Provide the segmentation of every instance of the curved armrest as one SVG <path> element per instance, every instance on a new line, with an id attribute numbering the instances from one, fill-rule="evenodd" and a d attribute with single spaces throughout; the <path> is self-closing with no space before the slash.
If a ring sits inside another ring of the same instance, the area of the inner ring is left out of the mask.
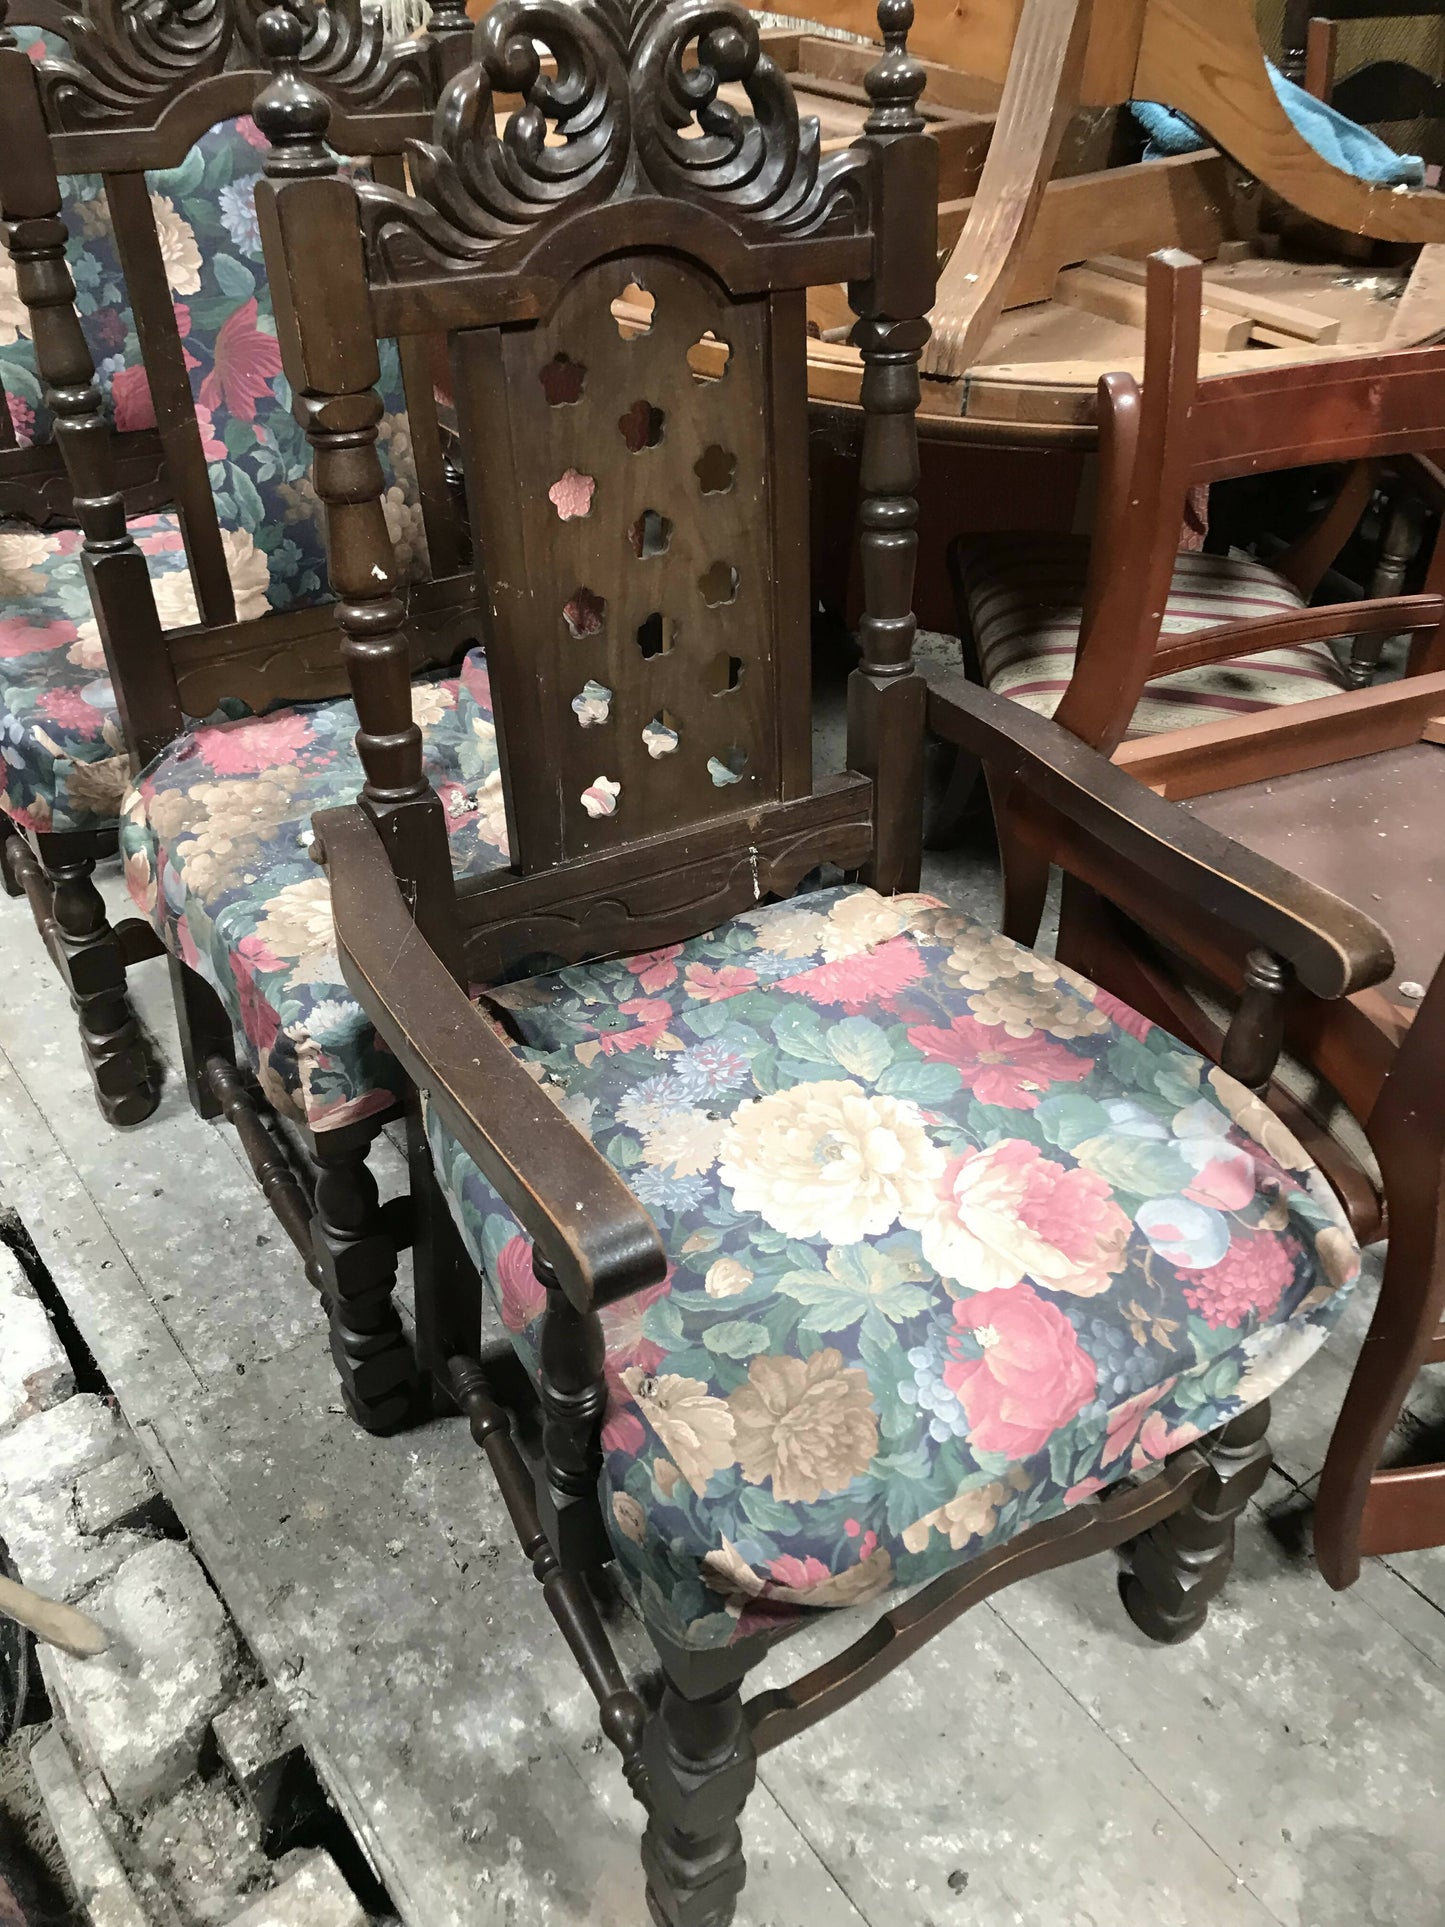
<path id="1" fill-rule="evenodd" d="M 1054 722 L 972 683 L 957 671 L 929 683 L 928 718 L 931 729 L 979 757 L 986 766 L 1059 815 L 1078 832 L 1169 891 L 1186 896 L 1201 909 L 1289 962 L 1301 984 L 1318 997 L 1336 999 L 1383 980 L 1393 970 L 1393 953 L 1386 932 L 1354 907 L 1227 837 L 1175 803 L 1157 795 Z"/>
<path id="2" fill-rule="evenodd" d="M 571 1304 L 585 1313 L 663 1279 L 667 1260 L 657 1229 L 612 1165 L 547 1096 L 421 936 L 399 891 L 380 838 L 360 806 L 318 812 L 313 823 L 331 882 L 333 910 L 344 979 L 414 1083 L 425 1091 L 461 1144 L 507 1203 L 553 1268 Z"/>

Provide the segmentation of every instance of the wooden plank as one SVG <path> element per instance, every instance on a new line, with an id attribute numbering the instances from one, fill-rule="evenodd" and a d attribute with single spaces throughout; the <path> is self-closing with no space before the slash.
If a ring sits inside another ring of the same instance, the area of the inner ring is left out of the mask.
<path id="1" fill-rule="evenodd" d="M 1206 304 L 1231 313 L 1245 316 L 1286 337 L 1320 345 L 1338 340 L 1341 324 L 1339 319 L 1298 305 L 1285 303 L 1252 289 L 1239 287 L 1205 272 Z M 1146 283 L 1147 263 L 1112 253 L 1090 256 L 1085 265 L 1090 269 L 1140 287 Z"/>
<path id="2" fill-rule="evenodd" d="M 1244 716 L 1228 723 L 1203 725 L 1124 743 L 1115 752 L 1113 761 L 1150 787 L 1176 799 L 1207 794 L 1416 743 L 1445 700 L 1445 672 Z"/>
<path id="3" fill-rule="evenodd" d="M 1360 1528 L 1360 1552 L 1366 1556 L 1413 1551 L 1436 1547 L 1445 1541 L 1445 1463 L 1375 1471 L 1372 1476 Z"/>
<path id="4" fill-rule="evenodd" d="M 1143 287 L 1087 265 L 1060 273 L 1054 289 L 1054 301 L 1144 330 L 1148 303 Z M 1252 332 L 1249 317 L 1206 306 L 1200 312 L 1202 346 L 1215 350 L 1244 348 Z"/>

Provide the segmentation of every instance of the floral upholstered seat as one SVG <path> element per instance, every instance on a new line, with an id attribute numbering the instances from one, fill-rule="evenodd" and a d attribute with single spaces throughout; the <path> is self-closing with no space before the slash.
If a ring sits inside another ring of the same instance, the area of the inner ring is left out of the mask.
<path id="1" fill-rule="evenodd" d="M 117 709 L 82 564 L 80 533 L 71 529 L 45 533 L 0 525 L 0 807 L 18 824 L 36 831 L 80 831 L 113 827 L 130 774 Z M 172 514 L 156 514 L 132 522 L 131 531 L 148 564 L 162 622 L 169 628 L 198 620 L 179 523 Z M 233 537 L 227 555 L 239 555 L 241 541 Z M 238 580 L 238 604 L 246 603 Z"/>
<path id="2" fill-rule="evenodd" d="M 1089 538 L 1020 534 L 961 545 L 958 554 L 962 591 L 986 686 L 1042 714 L 1053 715 L 1072 677 L 1082 620 L 1089 555 Z M 1330 644 L 1316 641 L 1170 673 L 1148 682 L 1126 734 L 1136 737 L 1225 721 L 1242 714 L 1337 694 L 1348 685 Z M 1294 586 L 1262 564 L 1242 557 L 1180 552 L 1160 634 L 1173 638 L 1230 623 L 1287 614 L 1305 605 Z"/>
<path id="3" fill-rule="evenodd" d="M 315 1130 L 339 1127 L 382 1108 L 405 1087 L 403 1074 L 344 985 L 335 948 L 328 880 L 310 857 L 313 813 L 356 800 L 363 774 L 353 743 L 358 717 L 345 699 L 195 728 L 149 765 L 125 800 L 119 838 L 131 894 L 171 951 L 203 976 L 221 996 L 274 1108 Z M 455 873 L 466 877 L 498 868 L 507 861 L 505 819 L 485 657 L 479 648 L 468 656 L 458 677 L 420 681 L 413 688 L 413 716 L 422 731 L 426 773 L 444 801 Z"/>
<path id="4" fill-rule="evenodd" d="M 931 1578 L 1142 1469 L 1272 1393 L 1321 1342 L 1339 1315 L 1359 1259 L 1340 1207 L 1299 1146 L 1261 1102 L 1176 1041 L 1080 978 L 931 901 L 847 887 L 761 909 L 682 947 L 583 968 L 490 994 L 544 1089 L 602 1149 L 655 1219 L 671 1259 L 667 1281 L 603 1312 L 607 1337 L 606 1496 L 614 1547 L 650 1614 L 691 1645 L 710 1645 Z M 543 1299 L 517 1222 L 433 1112 L 428 1125 L 443 1190 L 520 1353 L 532 1368 Z"/>

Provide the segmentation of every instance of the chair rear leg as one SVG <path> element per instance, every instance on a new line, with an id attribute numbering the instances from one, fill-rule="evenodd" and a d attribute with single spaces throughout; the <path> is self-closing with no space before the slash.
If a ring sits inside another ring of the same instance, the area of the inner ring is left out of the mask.
<path id="1" fill-rule="evenodd" d="M 193 1110 L 204 1120 L 219 1115 L 222 1107 L 207 1073 L 207 1061 L 216 1055 L 235 1062 L 235 1040 L 231 1021 L 215 990 L 199 974 L 173 954 L 167 953 L 169 970 L 187 1090 Z"/>
<path id="2" fill-rule="evenodd" d="M 316 1177 L 310 1273 L 326 1298 L 330 1327 L 332 1356 L 339 1374 L 343 1399 L 353 1419 L 369 1433 L 386 1434 L 402 1429 L 417 1417 L 418 1403 L 414 1359 L 392 1297 L 397 1268 L 397 1246 L 381 1210 L 376 1182 L 367 1164 L 367 1154 L 380 1126 L 362 1123 L 316 1134 L 310 1146 Z"/>
<path id="3" fill-rule="evenodd" d="M 12 869 L 12 859 L 18 856 L 23 839 L 12 820 L 0 811 L 0 883 L 7 897 L 18 898 L 24 894 L 23 885 Z"/>
<path id="4" fill-rule="evenodd" d="M 663 1701 L 649 1719 L 642 1741 L 649 1817 L 641 1848 L 649 1909 L 655 1927 L 729 1927 L 747 1877 L 739 1819 L 756 1777 L 756 1758 L 740 1695 L 743 1672 L 720 1687 L 713 1681 L 705 1694 L 687 1692 L 686 1667 L 665 1667 Z"/>
<path id="5" fill-rule="evenodd" d="M 96 856 L 94 838 L 81 832 L 39 836 L 37 856 L 49 902 L 49 917 L 36 916 L 68 991 L 78 1021 L 82 1050 L 100 1109 L 112 1125 L 135 1125 L 155 1111 L 160 1093 L 142 1033 L 127 996 L 124 956 L 93 880 Z M 19 880 L 25 881 L 22 857 Z"/>
<path id="6" fill-rule="evenodd" d="M 1204 1625 L 1210 1603 L 1225 1583 L 1233 1563 L 1236 1519 L 1263 1482 L 1272 1461 L 1266 1435 L 1269 1419 L 1268 1400 L 1236 1417 L 1201 1445 L 1212 1471 L 1187 1504 L 1133 1543 L 1129 1550 L 1132 1570 L 1120 1579 L 1122 1601 L 1136 1627 L 1159 1643 L 1181 1643 Z"/>

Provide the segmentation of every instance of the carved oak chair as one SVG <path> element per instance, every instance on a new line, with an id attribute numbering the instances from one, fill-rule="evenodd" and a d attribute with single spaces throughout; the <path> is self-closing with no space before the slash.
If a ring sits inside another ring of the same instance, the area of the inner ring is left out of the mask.
<path id="1" fill-rule="evenodd" d="M 247 0 L 214 0 L 200 9 L 169 6 L 124 19 L 101 4 L 70 22 L 71 55 L 35 59 L 34 35 L 7 35 L 0 56 L 5 141 L 0 191 L 25 323 L 84 532 L 12 537 L 0 619 L 4 624 L 2 809 L 25 836 L 7 839 L 7 877 L 27 891 L 46 942 L 70 989 L 99 1103 L 112 1122 L 136 1123 L 158 1095 L 125 991 L 125 966 L 171 946 L 242 1013 L 241 1036 L 256 1063 L 270 1019 L 265 997 L 228 979 L 199 938 L 180 938 L 179 868 L 167 903 L 153 896 L 151 922 L 112 930 L 91 879 L 96 858 L 113 849 L 128 777 L 178 734 L 185 719 L 326 695 L 343 681 L 324 595 L 324 558 L 299 427 L 290 416 L 251 200 L 266 144 L 247 113 L 258 82 Z M 390 506 L 418 576 L 412 610 L 419 665 L 455 654 L 464 542 L 444 480 L 428 380 L 419 359 L 406 369 L 410 412 L 394 355 L 388 365 Z M 354 6 L 319 15 L 307 62 L 346 109 L 337 140 L 397 180 L 399 141 L 427 121 L 462 14 L 425 41 L 383 51 L 379 18 Z M 124 528 L 125 435 L 136 431 L 165 453 L 160 497 L 175 506 Z M 252 734 L 215 773 L 260 775 L 271 757 Z M 177 979 L 183 1017 L 198 1009 L 224 1033 L 194 977 Z M 293 1038 L 283 1041 L 273 1093 L 300 1085 Z M 69 207 L 57 174 L 91 177 Z M 192 1064 L 192 1096 L 207 1111 L 217 1102 Z M 81 242 L 66 256 L 68 212 Z"/>
<path id="2" fill-rule="evenodd" d="M 1193 1632 L 1228 1567 L 1233 1521 L 1266 1469 L 1264 1400 L 1332 1323 L 1358 1256 L 1328 1187 L 1245 1087 L 1270 1071 L 1270 1003 L 1248 990 L 1217 1069 L 1055 966 L 917 894 L 924 718 L 1080 824 L 1091 876 L 1127 855 L 1147 879 L 1166 877 L 1331 996 L 1388 969 L 1388 947 L 1371 922 L 1207 831 L 1041 719 L 959 679 L 928 692 L 911 667 L 918 362 L 934 280 L 934 155 L 916 108 L 924 73 L 907 51 L 909 0 L 883 0 L 866 135 L 826 163 L 741 8 L 503 0 L 409 161 L 415 198 L 338 176 L 326 155 L 327 104 L 297 71 L 302 29 L 288 12 L 265 15 L 279 153 L 261 204 L 275 281 L 288 283 L 300 406 L 312 438 L 367 777 L 359 804 L 318 816 L 346 979 L 426 1098 L 426 1144 L 413 1133 L 422 1362 L 486 1452 L 552 1614 L 578 1659 L 648 1817 L 643 1852 L 652 1918 L 668 1927 L 727 1923 L 744 1877 L 738 1821 L 761 1753 L 853 1697 L 969 1604 L 1017 1576 L 1132 1538 L 1128 1609 L 1156 1639 Z M 409 704 L 397 572 L 380 503 L 376 337 L 446 331 L 477 554 L 490 588 L 488 639 L 512 867 L 455 883 Z M 851 284 L 864 362 L 863 661 L 851 684 L 848 772 L 815 783 L 809 753 L 804 288 L 826 278 Z M 818 1609 L 875 1603 L 896 1586 L 922 1586 L 819 1671 L 743 1706 L 739 1688 L 772 1641 Z M 614 1559 L 632 1587 L 666 1673 L 651 1715 L 618 1667 L 587 1580 Z M 541 1404 L 541 1466 L 533 1479 L 500 1401 L 501 1365 L 480 1350 L 481 1273 Z M 494 94 L 523 97 L 499 137 Z M 649 322 L 617 325 L 620 296 Z"/>
<path id="3" fill-rule="evenodd" d="M 168 955 L 192 1103 L 235 1124 L 268 1202 L 326 1297 L 346 1398 L 359 1421 L 381 1431 L 408 1417 L 414 1374 L 389 1293 L 409 1230 L 404 1205 L 383 1211 L 365 1157 L 396 1105 L 402 1075 L 339 978 L 325 880 L 308 856 L 311 810 L 355 793 L 354 715 L 326 591 L 324 557 L 262 262 L 252 197 L 268 148 L 249 112 L 258 84 L 252 13 L 225 0 L 125 15 L 122 50 L 115 16 L 99 2 L 74 31 L 74 60 L 33 63 L 17 48 L 0 49 L 0 116 L 17 137 L 0 148 L 0 193 L 43 379 L 83 528 L 44 551 L 77 574 L 73 586 L 44 579 L 35 677 L 6 662 L 9 802 L 28 832 L 11 864 L 71 990 L 102 1108 L 118 1122 L 143 1117 L 155 1100 L 124 986 L 127 963 Z M 407 634 L 429 771 L 448 796 L 452 859 L 462 869 L 496 865 L 501 816 L 485 662 L 479 651 L 442 676 L 478 633 L 465 538 L 443 470 L 426 342 L 385 351 L 386 510 L 408 555 Z M 125 527 L 109 429 L 67 268 L 56 167 L 101 174 L 142 351 L 110 384 L 155 409 L 176 512 Z M 303 66 L 337 103 L 336 148 L 367 157 L 372 175 L 402 183 L 401 142 L 426 126 L 453 50 L 465 57 L 465 16 L 438 6 L 429 36 L 387 49 L 375 10 L 340 6 L 308 16 Z M 97 854 L 116 839 L 118 813 L 129 886 L 145 915 L 111 930 L 90 876 Z M 274 1113 L 295 1127 L 314 1173 L 300 1177 L 257 1106 L 256 1085 Z M 55 795 L 17 808 L 16 776 L 38 771 Z"/>

